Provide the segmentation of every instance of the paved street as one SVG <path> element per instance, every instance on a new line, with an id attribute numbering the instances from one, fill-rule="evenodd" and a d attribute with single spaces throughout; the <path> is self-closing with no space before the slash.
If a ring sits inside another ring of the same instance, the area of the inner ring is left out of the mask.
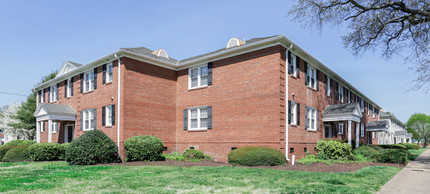
<path id="1" fill-rule="evenodd" d="M 430 148 L 424 152 L 416 159 L 414 161 L 410 161 L 404 169 L 402 170 L 386 184 L 383 187 L 378 193 L 383 194 L 406 193 L 410 194 L 423 193 L 430 193 Z"/>

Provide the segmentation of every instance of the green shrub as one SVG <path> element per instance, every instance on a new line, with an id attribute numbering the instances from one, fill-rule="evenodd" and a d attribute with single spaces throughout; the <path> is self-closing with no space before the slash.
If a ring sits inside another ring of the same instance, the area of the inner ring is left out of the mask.
<path id="1" fill-rule="evenodd" d="M 0 148 L 0 160 L 1 162 L 4 156 L 7 152 L 9 150 L 17 146 L 3 146 L 1 147 Z"/>
<path id="2" fill-rule="evenodd" d="M 64 159 L 65 157 L 66 150 L 67 150 L 70 145 L 70 143 L 61 143 L 63 144 L 59 144 L 60 152 L 59 160 L 60 159 Z"/>
<path id="3" fill-rule="evenodd" d="M 389 144 L 387 145 L 377 145 L 380 147 L 384 149 L 400 149 L 407 150 L 407 149 L 404 145 L 396 144 Z"/>
<path id="4" fill-rule="evenodd" d="M 316 151 L 317 158 L 325 160 L 346 160 L 350 157 L 352 148 L 351 145 L 328 139 L 324 139 L 326 140 L 321 140 L 317 142 L 316 149 L 317 153 Z"/>
<path id="5" fill-rule="evenodd" d="M 5 146 L 9 146 L 24 145 L 31 145 L 36 143 L 36 141 L 32 140 L 13 140 L 7 143 L 3 145 Z"/>
<path id="6" fill-rule="evenodd" d="M 28 150 L 29 152 L 30 159 L 36 161 L 47 161 L 58 160 L 59 158 L 62 154 L 62 149 L 59 143 L 38 143 L 38 144 L 34 144 L 30 146 Z"/>
<path id="7" fill-rule="evenodd" d="M 256 147 L 242 147 L 231 151 L 228 155 L 228 162 L 233 165 L 254 166 L 272 166 L 284 164 L 286 160 L 284 154 L 280 151 L 276 149 L 262 146 Z"/>
<path id="8" fill-rule="evenodd" d="M 113 140 L 108 137 L 105 133 L 99 130 L 92 130 L 86 132 L 82 135 L 71 142 L 66 152 L 65 158 L 68 163 L 72 165 L 92 165 L 98 163 L 104 163 L 119 162 L 118 148 Z"/>
<path id="9" fill-rule="evenodd" d="M 19 146 L 16 146 L 11 149 L 7 151 L 2 160 L 4 162 L 14 162 L 29 161 L 30 159 L 28 149 L 31 146 L 29 145 L 23 145 Z"/>
<path id="10" fill-rule="evenodd" d="M 163 148 L 163 142 L 157 137 L 147 135 L 143 135 L 141 136 L 136 136 L 129 138 L 125 141 L 124 145 L 126 152 L 127 161 L 153 161 L 162 160 L 165 158 L 162 156 Z"/>
<path id="11" fill-rule="evenodd" d="M 185 159 L 190 160 L 194 160 L 205 159 L 205 155 L 202 151 L 194 149 L 187 149 L 182 155 Z"/>
<path id="12" fill-rule="evenodd" d="M 370 146 L 362 146 L 353 150 L 353 154 L 357 156 L 358 155 L 360 155 L 369 159 L 375 160 L 379 152 L 374 148 Z"/>
<path id="13" fill-rule="evenodd" d="M 410 143 L 402 143 L 398 145 L 402 145 L 405 146 L 408 150 L 412 149 L 416 149 L 416 150 L 420 149 L 420 146 L 418 144 Z"/>
<path id="14" fill-rule="evenodd" d="M 183 155 L 177 152 L 175 152 L 171 153 L 163 154 L 163 157 L 170 160 L 183 161 L 185 161 L 185 157 L 181 156 Z"/>
<path id="15" fill-rule="evenodd" d="M 409 156 L 409 152 L 407 150 L 401 149 L 383 149 L 385 150 L 380 150 L 379 153 L 376 158 L 377 158 L 377 162 L 388 163 L 395 163 L 406 164 L 408 161 Z"/>
<path id="16" fill-rule="evenodd" d="M 376 145 L 369 144 L 365 146 L 370 147 L 376 150 L 379 150 L 377 151 L 384 149 Z"/>

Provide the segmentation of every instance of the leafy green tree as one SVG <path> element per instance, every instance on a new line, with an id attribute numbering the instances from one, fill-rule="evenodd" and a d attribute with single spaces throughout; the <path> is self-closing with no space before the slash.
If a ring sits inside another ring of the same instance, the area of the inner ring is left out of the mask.
<path id="1" fill-rule="evenodd" d="M 430 140 L 430 115 L 428 115 L 421 113 L 414 113 L 410 118 L 406 124 L 406 130 L 409 132 L 413 134 L 413 138 L 418 140 L 418 144 L 422 139 L 424 142 L 424 146 L 425 148 L 428 144 Z"/>
<path id="2" fill-rule="evenodd" d="M 7 124 L 12 127 L 15 131 L 15 134 L 19 134 L 24 136 L 27 139 L 33 140 L 35 136 L 36 128 L 36 119 L 33 115 L 36 109 L 37 92 L 33 91 L 27 98 L 25 102 L 23 102 L 18 111 L 18 112 L 12 117 L 18 121 L 18 122 L 11 123 Z M 39 84 L 50 80 L 54 78 L 57 74 L 57 72 L 53 72 L 46 76 L 44 76 Z"/>
<path id="3" fill-rule="evenodd" d="M 320 30 L 324 24 L 330 24 L 336 26 L 346 25 L 350 30 L 348 34 L 342 37 L 345 47 L 350 47 L 355 54 L 359 55 L 365 51 L 372 50 L 378 48 L 382 49 L 382 56 L 389 60 L 393 55 L 400 54 L 401 57 L 403 54 L 410 55 L 404 60 L 416 64 L 412 69 L 416 72 L 418 76 L 415 81 L 415 89 L 423 88 L 426 92 L 430 90 L 430 1 L 426 0 L 294 0 L 294 4 L 288 14 L 294 16 L 293 21 L 301 23 L 306 27 L 315 27 Z"/>

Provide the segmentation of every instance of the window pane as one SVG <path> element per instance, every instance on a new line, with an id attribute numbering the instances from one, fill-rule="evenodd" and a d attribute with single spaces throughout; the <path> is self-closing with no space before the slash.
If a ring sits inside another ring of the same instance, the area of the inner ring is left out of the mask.
<path id="1" fill-rule="evenodd" d="M 201 118 L 200 121 L 200 128 L 207 128 L 207 118 Z"/>
<path id="2" fill-rule="evenodd" d="M 200 109 L 200 118 L 207 118 L 207 110 L 205 107 L 204 109 Z"/>
<path id="3" fill-rule="evenodd" d="M 191 78 L 193 78 L 197 77 L 198 73 L 198 69 L 196 68 L 197 69 L 192 69 L 191 72 Z"/>
<path id="4" fill-rule="evenodd" d="M 207 78 L 207 76 L 202 76 L 201 79 L 201 84 L 199 85 L 203 86 L 208 85 Z"/>
<path id="5" fill-rule="evenodd" d="M 197 109 L 194 109 L 190 110 L 191 114 L 191 118 L 197 118 Z"/>
<path id="6" fill-rule="evenodd" d="M 191 128 L 197 128 L 197 119 L 191 119 Z"/>
<path id="7" fill-rule="evenodd" d="M 196 78 L 192 78 L 191 81 L 191 87 L 197 87 L 198 85 L 198 79 Z"/>
<path id="8" fill-rule="evenodd" d="M 203 76 L 208 74 L 208 68 L 209 67 L 205 66 L 200 68 L 201 72 L 202 77 Z"/>

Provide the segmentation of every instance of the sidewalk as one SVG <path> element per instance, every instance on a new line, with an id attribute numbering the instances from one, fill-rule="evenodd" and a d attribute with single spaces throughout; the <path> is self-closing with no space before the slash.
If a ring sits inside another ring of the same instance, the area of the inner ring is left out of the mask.
<path id="1" fill-rule="evenodd" d="M 419 157 L 414 160 L 409 162 L 404 169 L 403 169 L 388 182 L 382 188 L 378 193 L 383 194 L 405 193 L 409 194 L 424 193 L 430 193 L 430 149 L 425 150 Z"/>

